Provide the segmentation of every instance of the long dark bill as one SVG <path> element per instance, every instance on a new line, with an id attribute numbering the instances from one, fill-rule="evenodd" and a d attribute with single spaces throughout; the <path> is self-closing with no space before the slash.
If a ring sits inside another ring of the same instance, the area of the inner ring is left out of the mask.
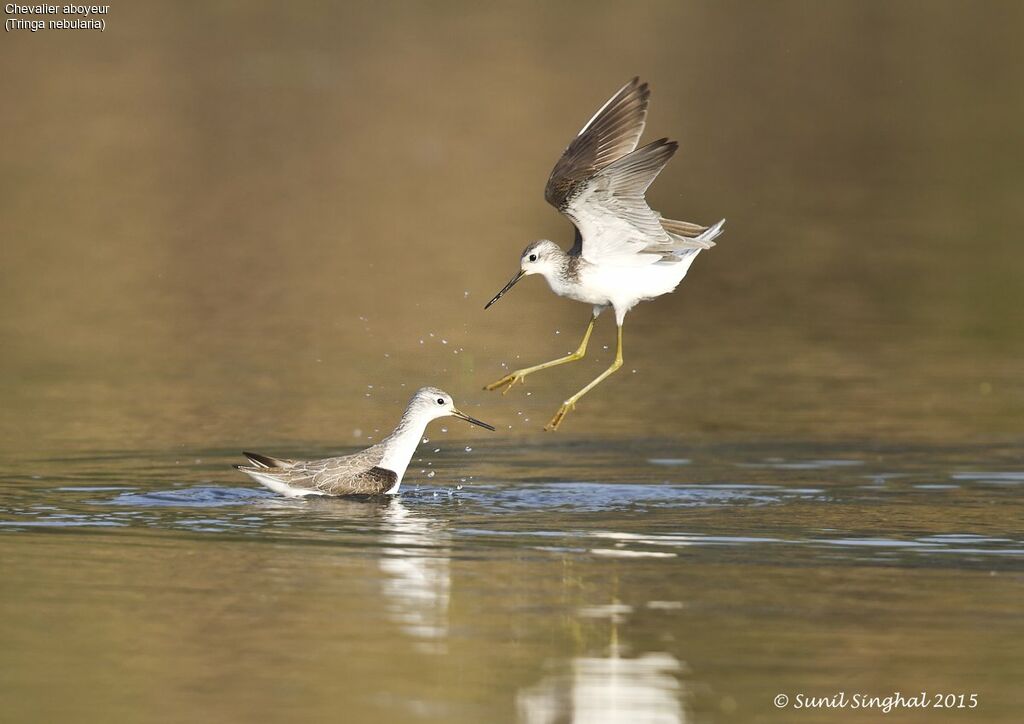
<path id="1" fill-rule="evenodd" d="M 520 270 L 484 307 L 485 310 L 497 301 L 515 285 L 521 279 L 525 276 L 525 271 Z"/>
<path id="2" fill-rule="evenodd" d="M 456 409 L 451 414 L 470 423 L 481 427 L 494 432 L 497 429 L 489 424 L 472 417 Z"/>

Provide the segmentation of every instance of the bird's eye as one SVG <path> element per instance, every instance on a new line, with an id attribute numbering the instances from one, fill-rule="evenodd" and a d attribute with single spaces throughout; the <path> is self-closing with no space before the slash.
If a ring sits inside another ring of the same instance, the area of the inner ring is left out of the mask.
<path id="1" fill-rule="evenodd" d="M 538 259 L 537 258 L 536 254 L 531 254 L 529 257 L 529 261 L 532 262 L 534 262 Z"/>
<path id="2" fill-rule="evenodd" d="M 442 398 L 438 398 L 437 400 L 437 404 L 442 405 L 444 404 L 444 399 Z"/>

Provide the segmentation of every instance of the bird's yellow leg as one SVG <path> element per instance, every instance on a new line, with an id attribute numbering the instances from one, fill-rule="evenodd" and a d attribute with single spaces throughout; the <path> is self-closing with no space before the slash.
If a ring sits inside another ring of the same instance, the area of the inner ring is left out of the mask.
<path id="1" fill-rule="evenodd" d="M 577 350 L 560 358 L 515 371 L 491 384 L 485 386 L 484 390 L 496 390 L 504 387 L 503 394 L 513 387 L 516 382 L 520 382 L 528 375 L 541 370 L 571 362 L 577 361 L 584 357 L 590 337 L 596 322 L 597 316 L 593 315 L 591 319 L 581 342 Z"/>
<path id="2" fill-rule="evenodd" d="M 552 419 L 544 429 L 550 431 L 556 430 L 569 412 L 574 409 L 577 402 L 587 393 L 620 368 L 623 363 L 622 346 L 622 326 L 618 326 L 617 339 L 617 350 L 615 359 L 609 367 L 592 381 L 565 401 Z"/>

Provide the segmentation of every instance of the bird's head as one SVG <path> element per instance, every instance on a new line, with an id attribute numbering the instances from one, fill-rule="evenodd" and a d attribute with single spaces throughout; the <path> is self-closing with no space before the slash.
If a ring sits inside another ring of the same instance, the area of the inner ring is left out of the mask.
<path id="1" fill-rule="evenodd" d="M 453 399 L 449 394 L 437 388 L 431 387 L 423 387 L 416 391 L 409 404 L 409 410 L 414 414 L 430 420 L 448 416 L 453 416 L 489 430 L 494 431 L 494 427 L 462 412 L 455 407 Z"/>
<path id="2" fill-rule="evenodd" d="M 546 277 L 558 269 L 564 253 L 558 245 L 550 240 L 543 239 L 531 243 L 523 251 L 520 260 L 520 269 L 506 285 L 485 306 L 485 310 L 499 299 L 524 277 L 533 274 L 542 274 Z"/>

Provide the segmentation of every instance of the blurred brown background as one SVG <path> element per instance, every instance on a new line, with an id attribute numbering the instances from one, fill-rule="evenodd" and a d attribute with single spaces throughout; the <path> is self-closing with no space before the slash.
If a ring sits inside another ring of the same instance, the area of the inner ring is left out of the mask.
<path id="1" fill-rule="evenodd" d="M 591 360 L 535 378 L 503 399 L 479 391 L 508 364 L 545 360 L 575 346 L 589 312 L 530 280 L 485 314 L 481 306 L 514 270 L 519 250 L 535 237 L 570 242 L 571 228 L 542 198 L 543 183 L 562 149 L 600 103 L 634 73 L 650 81 L 653 92 L 647 139 L 669 134 L 683 149 L 651 190 L 651 204 L 673 218 L 729 222 L 717 248 L 701 256 L 676 294 L 637 308 L 627 323 L 625 370 L 586 400 L 564 430 L 568 435 L 657 434 L 672 437 L 981 440 L 1019 437 L 1024 403 L 1022 379 L 1024 128 L 1024 5 L 1015 2 L 551 3 L 132 3 L 112 4 L 106 32 L 7 32 L 0 41 L 0 160 L 0 395 L 0 435 L 7 450 L 330 441 L 353 445 L 392 421 L 411 387 L 434 383 L 507 432 L 534 435 L 563 398 L 608 364 L 611 323 L 603 320 Z"/>

